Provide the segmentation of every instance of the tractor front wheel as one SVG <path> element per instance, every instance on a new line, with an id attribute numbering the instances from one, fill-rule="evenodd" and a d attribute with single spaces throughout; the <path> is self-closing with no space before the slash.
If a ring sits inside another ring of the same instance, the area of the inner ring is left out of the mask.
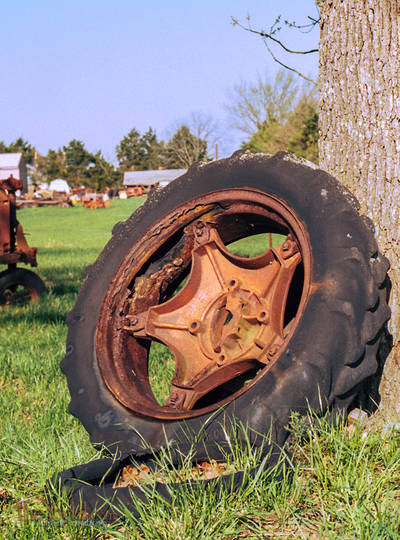
<path id="1" fill-rule="evenodd" d="M 18 305 L 25 304 L 31 301 L 36 301 L 38 297 L 46 293 L 47 289 L 40 277 L 30 270 L 19 268 L 10 270 L 0 273 L 0 307 L 7 307 L 11 305 Z"/>

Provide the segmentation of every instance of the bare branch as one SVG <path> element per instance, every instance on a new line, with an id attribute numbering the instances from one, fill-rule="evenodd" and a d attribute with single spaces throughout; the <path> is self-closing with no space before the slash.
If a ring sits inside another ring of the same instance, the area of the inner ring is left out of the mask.
<path id="1" fill-rule="evenodd" d="M 309 54 L 318 52 L 318 49 L 312 49 L 304 51 L 298 51 L 292 50 L 287 47 L 279 40 L 273 37 L 273 35 L 265 32 L 256 30 L 249 26 L 251 25 L 245 26 L 235 19 L 231 17 L 233 22 L 233 24 L 237 25 L 246 31 L 253 33 L 258 35 L 264 39 L 269 39 L 280 45 L 281 48 L 287 52 L 293 54 Z"/>
<path id="2" fill-rule="evenodd" d="M 306 76 L 302 73 L 294 68 L 291 67 L 285 64 L 278 59 L 277 58 L 269 47 L 266 41 L 264 39 L 264 43 L 269 53 L 275 62 L 277 63 L 286 69 L 287 69 L 295 73 L 307 81 L 310 82 L 316 86 L 317 82 L 310 78 Z"/>
<path id="3" fill-rule="evenodd" d="M 225 107 L 228 112 L 231 119 L 231 126 L 251 136 L 255 133 L 271 123 L 285 123 L 298 102 L 300 89 L 293 75 L 287 71 L 282 70 L 277 73 L 273 82 L 266 77 L 263 78 L 259 76 L 254 83 L 250 83 L 242 82 L 234 86 L 232 91 L 228 94 L 230 102 Z"/>
<path id="4" fill-rule="evenodd" d="M 237 25 L 244 30 L 257 35 L 261 37 L 269 53 L 275 62 L 286 69 L 295 73 L 305 80 L 315 85 L 317 84 L 316 82 L 296 69 L 289 66 L 281 61 L 277 57 L 268 45 L 267 40 L 270 40 L 278 45 L 286 52 L 292 54 L 299 54 L 304 55 L 318 52 L 318 49 L 314 49 L 299 51 L 290 49 L 281 41 L 273 36 L 281 30 L 281 26 L 277 26 L 281 23 L 281 15 L 278 16 L 272 25 L 269 32 L 266 32 L 262 30 L 256 30 L 251 26 L 250 19 L 250 14 L 247 17 L 247 25 L 242 24 L 238 20 L 231 16 L 232 25 Z M 291 28 L 295 28 L 304 33 L 310 32 L 319 22 L 320 18 L 316 19 L 308 15 L 308 19 L 312 22 L 304 25 L 299 25 L 295 22 L 284 21 L 285 25 Z M 308 30 L 303 32 L 303 28 Z"/>

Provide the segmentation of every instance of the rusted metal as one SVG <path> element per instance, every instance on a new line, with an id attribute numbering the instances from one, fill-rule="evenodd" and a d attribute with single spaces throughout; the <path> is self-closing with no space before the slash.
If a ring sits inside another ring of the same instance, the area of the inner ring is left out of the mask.
<path id="1" fill-rule="evenodd" d="M 172 380 L 173 390 L 166 404 L 185 410 L 190 410 L 198 399 L 218 386 L 249 370 L 254 362 L 268 363 L 270 347 L 282 344 L 284 339 L 284 314 L 286 305 L 284 301 L 295 270 L 301 259 L 298 250 L 288 257 L 284 245 L 267 251 L 262 256 L 251 259 L 232 255 L 224 246 L 217 231 L 201 220 L 194 224 L 195 243 L 192 253 L 192 267 L 189 280 L 181 291 L 171 299 L 134 316 L 125 330 L 131 332 L 135 338 L 154 338 L 168 346 L 176 360 L 176 371 Z"/>
<path id="2" fill-rule="evenodd" d="M 2 309 L 8 307 L 12 305 L 21 305 L 25 304 L 29 302 L 33 302 L 38 301 L 39 295 L 37 290 L 22 283 L 14 283 L 0 289 L 0 306 Z"/>
<path id="3" fill-rule="evenodd" d="M 11 175 L 7 180 L 0 180 L 0 264 L 15 265 L 22 262 L 33 266 L 37 266 L 36 258 L 37 248 L 30 248 L 27 243 L 21 226 L 16 217 L 16 199 L 15 192 L 22 188 L 22 182 Z"/>
<path id="4" fill-rule="evenodd" d="M 121 266 L 104 300 L 97 331 L 97 356 L 103 379 L 110 390 L 123 405 L 141 415 L 165 419 L 174 419 L 195 416 L 214 409 L 243 392 L 258 380 L 279 358 L 294 331 L 306 301 L 310 279 L 311 254 L 307 235 L 299 218 L 281 201 L 270 195 L 250 189 L 232 189 L 209 194 L 185 204 L 166 216 L 134 245 L 131 252 Z M 147 360 L 150 340 L 160 341 L 169 347 L 175 358 L 176 367 L 170 396 L 162 406 L 156 402 L 149 383 Z M 256 257 L 240 256 L 231 253 L 227 247 L 230 242 L 258 233 L 266 233 L 265 252 Z M 299 296 L 288 300 L 294 275 L 301 279 Z M 272 249 L 270 233 L 286 234 L 283 245 Z M 179 292 L 173 292 L 188 273 L 187 282 Z M 250 378 L 238 388 L 232 382 L 246 377 Z M 224 387 L 224 394 L 218 397 L 218 387 Z M 288 320 L 288 303 L 293 313 Z M 213 391 L 214 399 L 206 401 Z"/>
<path id="5" fill-rule="evenodd" d="M 108 200 L 104 200 L 102 195 L 95 195 L 91 196 L 88 196 L 82 197 L 81 202 L 82 206 L 87 208 L 96 209 L 103 208 L 107 208 L 111 205 L 110 204 Z"/>

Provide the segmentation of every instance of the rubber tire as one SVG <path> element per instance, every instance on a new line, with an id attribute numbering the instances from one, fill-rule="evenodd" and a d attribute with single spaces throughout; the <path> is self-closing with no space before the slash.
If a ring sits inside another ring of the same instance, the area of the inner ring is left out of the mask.
<path id="1" fill-rule="evenodd" d="M 330 175 L 289 154 L 281 153 L 271 156 L 240 151 L 220 161 L 192 166 L 187 173 L 162 190 L 158 190 L 126 221 L 115 225 L 112 237 L 94 264 L 87 269 L 85 279 L 74 308 L 67 317 L 68 331 L 66 354 L 61 367 L 67 378 L 71 399 L 69 411 L 83 422 L 94 446 L 104 445 L 112 451 L 119 450 L 119 455 L 146 454 L 146 446 L 156 449 L 168 442 L 178 445 L 193 442 L 200 456 L 221 457 L 219 444 L 225 441 L 223 423 L 234 421 L 248 427 L 251 440 L 257 445 L 257 433 L 272 433 L 272 441 L 281 447 L 289 434 L 286 427 L 292 411 L 304 415 L 311 409 L 321 412 L 346 410 L 359 391 L 362 381 L 377 371 L 377 353 L 381 340 L 382 328 L 391 315 L 387 304 L 388 288 L 386 275 L 389 265 L 387 259 L 379 254 L 371 221 L 359 215 L 357 200 Z M 104 296 L 119 266 L 135 242 L 158 220 L 184 202 L 211 192 L 234 187 L 249 187 L 275 195 L 292 208 L 303 223 L 309 236 L 312 252 L 311 289 L 303 314 L 289 344 L 273 368 L 253 386 L 219 411 L 182 421 L 165 421 L 140 417 L 123 407 L 105 386 L 96 361 L 95 338 L 97 321 Z"/>
<path id="2" fill-rule="evenodd" d="M 27 288 L 32 290 L 39 296 L 47 293 L 47 289 L 44 283 L 38 275 L 31 271 L 27 269 L 21 268 L 15 268 L 17 269 L 10 270 L 0 273 L 0 296 L 3 291 L 10 287 L 17 285 L 21 285 Z"/>
<path id="3" fill-rule="evenodd" d="M 126 516 L 129 511 L 130 517 L 140 520 L 141 515 L 138 509 L 138 500 L 147 505 L 156 491 L 158 499 L 163 499 L 170 505 L 174 496 L 181 496 L 188 492 L 193 493 L 201 487 L 211 489 L 214 493 L 231 492 L 243 489 L 255 478 L 270 481 L 280 481 L 289 467 L 289 460 L 281 455 L 280 451 L 269 449 L 268 460 L 263 461 L 260 465 L 245 472 L 239 472 L 213 479 L 165 484 L 157 481 L 154 486 L 134 486 L 118 488 L 114 487 L 116 480 L 127 465 L 133 465 L 130 458 L 119 459 L 107 458 L 95 460 L 85 464 L 76 466 L 56 474 L 45 485 L 45 498 L 49 505 L 57 505 L 60 499 L 68 502 L 73 513 L 79 515 L 83 512 L 86 516 L 96 520 L 103 520 L 108 523 L 112 523 Z M 159 465 L 150 454 L 137 461 L 142 464 L 146 464 L 154 475 L 159 469 Z"/>

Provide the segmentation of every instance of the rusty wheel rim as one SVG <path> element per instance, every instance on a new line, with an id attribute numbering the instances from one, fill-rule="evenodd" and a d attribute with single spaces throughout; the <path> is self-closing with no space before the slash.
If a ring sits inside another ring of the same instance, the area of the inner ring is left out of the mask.
<path id="1" fill-rule="evenodd" d="M 279 359 L 297 327 L 308 297 L 311 268 L 311 250 L 305 226 L 292 209 L 283 201 L 274 196 L 253 189 L 232 189 L 215 192 L 189 201 L 163 217 L 134 245 L 120 266 L 105 296 L 100 313 L 96 335 L 96 352 L 101 374 L 106 386 L 122 405 L 141 416 L 169 420 L 194 417 L 214 410 L 244 393 L 262 378 Z M 175 365 L 171 394 L 162 406 L 156 401 L 149 381 L 148 364 L 149 343 L 153 340 L 164 343 L 174 355 Z M 248 258 L 234 254 L 226 247 L 230 242 L 260 233 L 278 233 L 286 235 L 285 241 L 279 247 L 269 247 L 260 255 Z M 176 295 L 171 294 L 186 274 L 187 282 Z"/>
<path id="2" fill-rule="evenodd" d="M 38 294 L 36 290 L 30 287 L 25 284 L 14 284 L 6 287 L 0 291 L 0 307 L 5 308 L 18 305 L 20 306 L 25 305 L 31 302 L 36 302 L 38 299 Z"/>

